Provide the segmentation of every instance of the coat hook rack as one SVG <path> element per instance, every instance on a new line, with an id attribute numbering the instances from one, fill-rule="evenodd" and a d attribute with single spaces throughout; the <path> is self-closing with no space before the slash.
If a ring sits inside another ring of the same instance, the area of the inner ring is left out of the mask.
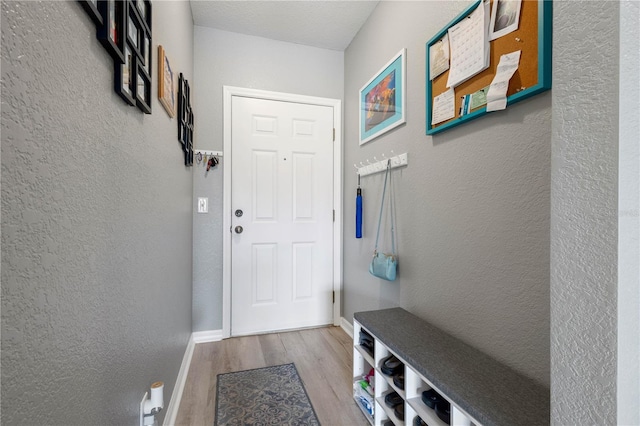
<path id="1" fill-rule="evenodd" d="M 397 168 L 399 167 L 408 166 L 408 153 L 399 154 L 395 156 L 392 150 L 391 153 L 392 157 L 385 159 L 384 153 L 382 156 L 384 160 L 377 161 L 377 157 L 374 157 L 375 162 L 371 163 L 369 159 L 365 160 L 368 165 L 363 165 L 363 162 L 360 162 L 360 167 L 357 167 L 355 163 L 354 166 L 356 169 L 356 173 L 361 177 L 385 171 L 387 166 L 388 161 L 391 161 L 391 169 Z"/>
<path id="2" fill-rule="evenodd" d="M 194 153 L 195 155 L 200 154 L 208 156 L 206 157 L 215 156 L 222 157 L 224 152 L 220 151 L 200 150 L 194 150 Z"/>

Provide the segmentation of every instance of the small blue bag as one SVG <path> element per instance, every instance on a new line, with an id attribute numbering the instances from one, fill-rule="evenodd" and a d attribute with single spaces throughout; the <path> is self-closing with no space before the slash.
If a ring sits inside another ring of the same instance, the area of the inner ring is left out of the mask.
<path id="1" fill-rule="evenodd" d="M 376 240 L 373 257 L 369 267 L 369 272 L 376 277 L 389 281 L 393 281 L 396 279 L 398 260 L 395 248 L 394 219 L 394 203 L 392 197 L 392 189 L 390 171 L 390 159 L 387 164 L 387 169 L 385 175 L 382 200 Z M 391 234 L 392 254 L 378 253 L 378 244 L 386 190 L 387 184 L 388 177 L 390 192 L 389 197 L 390 207 L 391 229 Z"/>
<path id="2" fill-rule="evenodd" d="M 397 265 L 397 259 L 395 255 L 391 254 L 379 253 L 375 250 L 371 263 L 369 267 L 369 272 L 373 275 L 379 278 L 389 281 L 394 281 L 396 277 Z"/>

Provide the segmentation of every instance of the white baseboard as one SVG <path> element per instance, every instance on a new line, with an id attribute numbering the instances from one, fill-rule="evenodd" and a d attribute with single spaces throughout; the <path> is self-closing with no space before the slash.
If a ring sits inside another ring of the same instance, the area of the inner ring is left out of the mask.
<path id="1" fill-rule="evenodd" d="M 341 323 L 340 325 L 343 330 L 353 339 L 353 324 L 343 317 L 341 317 Z"/>
<path id="2" fill-rule="evenodd" d="M 192 335 L 187 346 L 183 359 L 167 410 L 164 419 L 163 426 L 171 426 L 175 425 L 181 399 L 184 389 L 189 369 L 195 346 L 195 343 Z"/>
<path id="3" fill-rule="evenodd" d="M 223 330 L 207 330 L 205 331 L 193 332 L 192 337 L 193 341 L 197 344 L 202 343 L 221 341 L 223 337 Z"/>
<path id="4" fill-rule="evenodd" d="M 170 401 L 164 419 L 163 426 L 171 426 L 175 425 L 178 412 L 182 396 L 186 382 L 191 361 L 196 344 L 201 343 L 213 342 L 222 340 L 222 330 L 209 330 L 207 331 L 193 332 L 187 346 Z"/>

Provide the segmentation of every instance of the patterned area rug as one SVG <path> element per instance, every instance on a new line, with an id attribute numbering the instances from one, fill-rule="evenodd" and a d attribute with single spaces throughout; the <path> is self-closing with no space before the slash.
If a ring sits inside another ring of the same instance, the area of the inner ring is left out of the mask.
<path id="1" fill-rule="evenodd" d="M 217 375 L 217 388 L 215 425 L 320 425 L 294 363 L 282 365 Z"/>

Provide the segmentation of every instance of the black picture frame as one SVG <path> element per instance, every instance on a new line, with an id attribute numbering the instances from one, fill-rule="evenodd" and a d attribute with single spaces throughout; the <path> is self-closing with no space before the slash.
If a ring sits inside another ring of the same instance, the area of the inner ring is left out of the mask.
<path id="1" fill-rule="evenodd" d="M 152 73 L 153 53 L 152 45 L 152 41 L 150 33 L 145 32 L 143 36 L 143 58 L 144 68 L 147 73 L 150 77 Z"/>
<path id="2" fill-rule="evenodd" d="M 102 15 L 99 9 L 99 0 L 78 0 L 78 1 L 87 13 L 92 19 L 97 29 L 101 29 L 100 28 L 103 24 L 103 20 Z"/>
<path id="3" fill-rule="evenodd" d="M 125 59 L 124 63 L 114 61 L 114 90 L 127 104 L 132 106 L 136 104 L 135 94 L 136 92 L 136 80 L 135 55 L 127 44 L 124 49 Z"/>
<path id="4" fill-rule="evenodd" d="M 127 10 L 127 22 L 126 39 L 127 43 L 139 58 L 143 58 L 143 47 L 146 32 L 141 23 L 138 9 L 135 2 L 129 0 Z"/>
<path id="5" fill-rule="evenodd" d="M 137 5 L 141 22 L 145 28 L 145 31 L 151 34 L 152 24 L 152 5 L 150 0 L 137 0 Z"/>
<path id="6" fill-rule="evenodd" d="M 180 143 L 184 146 L 186 139 L 184 133 L 184 129 L 186 126 L 186 121 L 187 105 L 185 89 L 185 81 L 184 76 L 180 72 L 178 82 L 178 116 L 177 120 L 178 128 L 178 139 Z"/>
<path id="7" fill-rule="evenodd" d="M 194 151 L 193 147 L 194 147 L 193 139 L 194 123 L 194 116 L 193 111 L 191 107 L 189 107 L 189 112 L 187 128 L 188 140 L 188 148 L 186 153 L 187 161 L 186 166 L 193 166 Z"/>
<path id="8" fill-rule="evenodd" d="M 190 104 L 190 88 L 188 82 L 180 72 L 178 82 L 178 139 L 182 145 L 185 157 L 185 166 L 193 166 L 193 156 L 194 158 L 193 141 L 194 117 L 192 108 Z"/>
<path id="9" fill-rule="evenodd" d="M 143 62 L 137 57 L 134 62 L 136 63 L 136 75 L 135 82 L 136 80 L 135 92 L 136 106 L 142 111 L 147 114 L 151 114 L 152 111 L 151 106 L 151 76 L 146 71 Z"/>
<path id="10" fill-rule="evenodd" d="M 115 63 L 123 64 L 125 61 L 124 53 L 126 41 L 126 29 L 125 12 L 127 8 L 127 3 L 120 0 L 98 0 L 98 9 L 102 18 L 103 23 L 97 30 L 96 34 L 98 39 L 112 57 Z"/>
<path id="11" fill-rule="evenodd" d="M 193 126 L 188 123 L 193 123 L 193 113 L 191 108 L 187 108 L 186 119 L 187 124 L 183 127 L 184 139 L 185 141 L 184 146 L 185 166 L 193 166 L 193 134 L 191 129 Z"/>

